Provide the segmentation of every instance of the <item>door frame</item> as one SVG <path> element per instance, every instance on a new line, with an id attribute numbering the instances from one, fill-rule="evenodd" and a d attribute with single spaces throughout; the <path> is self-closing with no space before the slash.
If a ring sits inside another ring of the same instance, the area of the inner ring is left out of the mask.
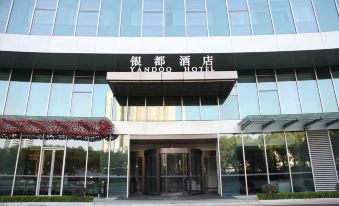
<path id="1" fill-rule="evenodd" d="M 36 196 L 45 196 L 47 195 L 40 195 L 40 191 L 42 172 L 42 166 L 44 159 L 45 151 L 52 151 L 51 171 L 49 179 L 48 193 L 47 197 L 48 196 L 52 196 L 51 192 L 52 184 L 54 173 L 55 155 L 56 151 L 63 151 L 62 171 L 60 183 L 60 189 L 59 196 L 63 196 L 62 195 L 63 185 L 64 176 L 65 160 L 66 151 L 65 147 L 41 147 L 40 154 L 39 167 L 37 181 L 36 192 Z M 54 196 L 58 196 L 59 195 L 52 195 Z"/>

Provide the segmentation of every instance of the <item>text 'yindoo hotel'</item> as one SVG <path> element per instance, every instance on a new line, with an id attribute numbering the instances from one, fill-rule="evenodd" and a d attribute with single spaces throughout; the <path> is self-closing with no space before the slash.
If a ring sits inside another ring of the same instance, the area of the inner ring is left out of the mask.
<path id="1" fill-rule="evenodd" d="M 129 197 L 139 195 L 177 196 L 182 195 L 211 194 L 216 196 L 251 195 L 261 192 L 261 186 L 269 183 L 276 186 L 280 192 L 334 191 L 338 181 L 339 155 L 339 0 L 0 0 L 0 195 L 73 195 L 82 194 L 105 197 Z"/>

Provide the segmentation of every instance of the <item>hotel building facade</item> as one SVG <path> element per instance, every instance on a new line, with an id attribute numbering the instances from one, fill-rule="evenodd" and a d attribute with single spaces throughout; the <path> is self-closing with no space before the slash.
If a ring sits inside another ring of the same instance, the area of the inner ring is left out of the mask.
<path id="1" fill-rule="evenodd" d="M 280 192 L 334 191 L 338 180 L 339 158 L 339 0 L 0 0 L 0 115 L 0 123 L 15 120 L 30 120 L 109 119 L 114 126 L 114 134 L 103 138 L 70 138 L 66 135 L 52 136 L 47 135 L 27 136 L 20 134 L 0 135 L 0 195 L 77 195 L 82 194 L 105 197 L 143 195 L 175 196 L 180 195 L 213 194 L 221 196 L 248 195 L 259 193 L 263 184 L 274 184 Z"/>

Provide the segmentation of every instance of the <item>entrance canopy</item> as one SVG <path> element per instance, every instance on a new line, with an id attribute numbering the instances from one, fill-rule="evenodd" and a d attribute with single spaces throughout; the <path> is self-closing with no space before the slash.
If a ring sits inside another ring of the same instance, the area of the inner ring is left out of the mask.
<path id="1" fill-rule="evenodd" d="M 338 129 L 339 121 L 339 112 L 333 112 L 329 113 L 320 113 L 298 114 L 292 114 L 270 115 L 249 115 L 240 122 L 239 124 L 241 127 L 242 132 L 252 132 L 273 131 L 271 132 L 278 131 L 293 131 L 306 130 L 304 129 L 310 130 L 333 129 Z"/>
<path id="2" fill-rule="evenodd" d="M 0 119 L 0 138 L 20 138 L 21 136 L 24 138 L 37 139 L 42 137 L 47 138 L 56 138 L 61 139 L 66 137 L 73 139 L 88 139 L 92 141 L 112 136 L 114 129 L 112 122 L 106 118 L 82 118 L 60 117 L 38 117 L 16 116 L 2 116 Z"/>
<path id="3" fill-rule="evenodd" d="M 238 78 L 237 71 L 210 71 L 208 72 L 107 72 L 107 79 L 115 96 L 119 97 L 130 96 L 228 96 Z"/>

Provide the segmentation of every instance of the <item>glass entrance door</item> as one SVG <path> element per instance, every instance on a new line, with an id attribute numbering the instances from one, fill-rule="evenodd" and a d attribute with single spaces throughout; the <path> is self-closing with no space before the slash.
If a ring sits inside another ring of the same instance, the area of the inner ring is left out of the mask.
<path id="1" fill-rule="evenodd" d="M 39 185 L 38 190 L 38 194 L 41 195 L 60 195 L 61 193 L 62 170 L 64 162 L 63 159 L 64 154 L 64 150 L 63 148 L 59 149 L 55 148 L 52 149 L 48 148 L 42 150 L 42 156 L 40 170 L 40 174 L 38 183 Z"/>

